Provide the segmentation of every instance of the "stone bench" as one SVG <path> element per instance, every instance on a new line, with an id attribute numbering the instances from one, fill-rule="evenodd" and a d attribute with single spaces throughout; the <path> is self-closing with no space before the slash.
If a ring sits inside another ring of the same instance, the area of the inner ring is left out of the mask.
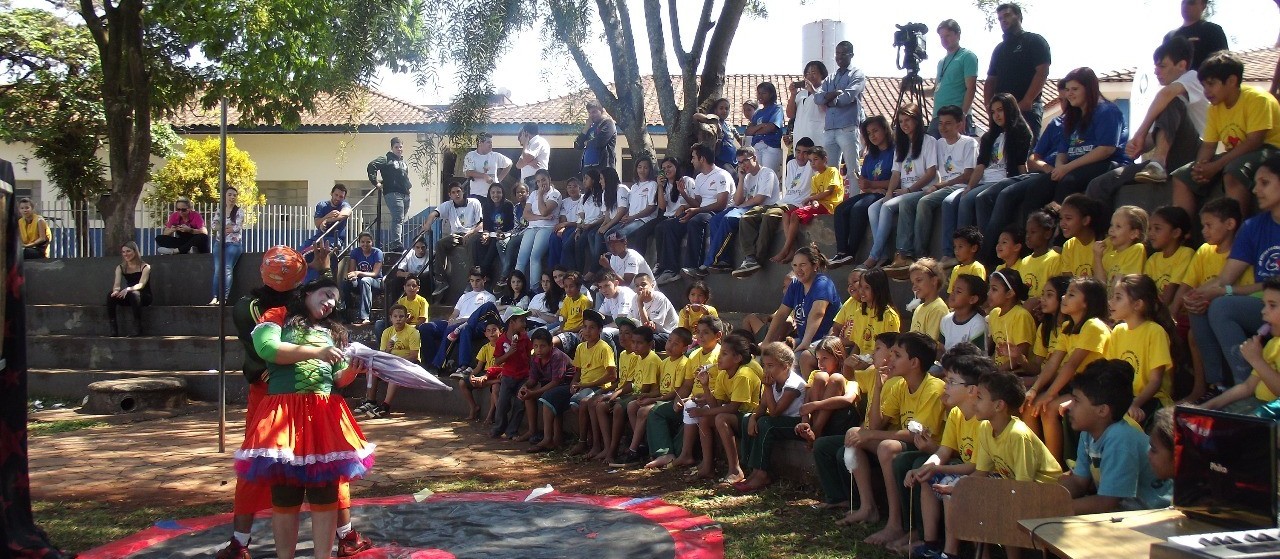
<path id="1" fill-rule="evenodd" d="M 174 377 L 148 377 L 101 381 L 91 383 L 88 387 L 90 392 L 84 409 L 87 413 L 98 414 L 121 414 L 172 409 L 185 406 L 187 402 L 187 384 L 185 380 Z"/>

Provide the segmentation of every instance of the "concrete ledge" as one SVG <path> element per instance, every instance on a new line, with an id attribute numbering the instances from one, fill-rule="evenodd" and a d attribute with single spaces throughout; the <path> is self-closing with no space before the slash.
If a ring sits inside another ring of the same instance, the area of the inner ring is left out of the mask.
<path id="1" fill-rule="evenodd" d="M 104 257 L 24 261 L 26 300 L 27 305 L 104 305 L 113 283 L 115 268 L 122 262 L 118 256 Z M 185 306 L 206 304 L 212 298 L 212 275 L 214 264 L 212 255 L 178 255 L 146 256 L 146 262 L 152 266 L 150 280 L 154 306 Z M 261 253 L 244 254 L 236 264 L 232 293 L 233 300 L 262 284 L 259 272 Z"/>
<path id="2" fill-rule="evenodd" d="M 205 370 L 218 368 L 219 362 L 218 338 L 189 336 L 123 338 L 73 336 L 30 336 L 28 340 L 29 366 L 34 369 L 49 368 L 128 370 L 189 370 L 197 367 Z M 238 370 L 243 364 L 243 351 L 238 340 L 233 336 L 227 336 L 225 365 L 228 370 Z"/>
<path id="3" fill-rule="evenodd" d="M 54 335 L 108 336 L 110 331 L 106 306 L 98 305 L 26 305 L 27 333 L 32 336 Z M 178 336 L 205 336 L 218 334 L 218 306 L 153 306 L 143 309 L 144 320 L 150 333 Z M 121 309 L 122 331 L 127 333 L 132 325 L 130 311 Z M 224 320 L 226 334 L 235 334 L 235 329 L 231 319 L 231 308 L 226 309 Z"/>

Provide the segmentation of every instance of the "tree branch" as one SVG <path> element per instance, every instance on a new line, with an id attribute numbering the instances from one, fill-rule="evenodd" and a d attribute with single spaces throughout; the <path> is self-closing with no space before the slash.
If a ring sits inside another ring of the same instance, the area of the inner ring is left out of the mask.
<path id="1" fill-rule="evenodd" d="M 646 28 L 651 56 L 651 61 L 654 85 L 661 118 L 668 127 L 678 117 L 679 109 L 675 101 L 674 94 L 665 46 L 666 42 L 662 25 L 660 0 L 644 0 L 643 4 L 646 20 Z M 673 30 L 678 29 L 678 24 L 673 24 Z M 678 53 L 680 47 L 676 46 Z M 676 2 L 672 1 L 673 7 Z"/>
<path id="2" fill-rule="evenodd" d="M 729 50 L 746 5 L 747 0 L 725 0 L 713 34 L 707 49 L 699 85 L 696 104 L 700 106 L 708 100 L 720 96 L 724 88 L 726 61 Z"/>
<path id="3" fill-rule="evenodd" d="M 683 66 L 683 61 L 689 57 L 689 53 L 683 48 L 683 39 L 681 34 L 678 11 L 677 0 L 669 0 L 667 4 L 668 6 L 668 20 L 672 30 L 672 42 L 678 63 Z M 659 43 L 660 48 L 665 43 Z M 661 25 L 660 18 L 657 24 Z"/>

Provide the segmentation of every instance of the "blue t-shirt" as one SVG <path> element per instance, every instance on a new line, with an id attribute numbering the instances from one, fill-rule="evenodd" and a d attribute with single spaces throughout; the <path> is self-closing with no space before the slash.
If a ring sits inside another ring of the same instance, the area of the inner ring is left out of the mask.
<path id="1" fill-rule="evenodd" d="M 788 288 L 783 299 L 783 304 L 793 310 L 798 337 L 803 337 L 807 324 L 807 319 L 813 305 L 817 301 L 827 301 L 828 304 L 817 332 L 811 341 L 815 342 L 828 335 L 835 316 L 840 311 L 841 305 L 835 285 L 829 277 L 818 274 L 807 294 L 804 290 L 804 285 L 799 281 L 793 281 Z"/>
<path id="2" fill-rule="evenodd" d="M 892 175 L 895 153 L 891 146 L 891 149 L 883 150 L 876 156 L 867 155 L 864 159 L 861 169 L 861 176 L 869 180 L 888 180 Z"/>
<path id="3" fill-rule="evenodd" d="M 1125 159 L 1125 140 L 1127 136 L 1127 130 L 1123 113 L 1115 104 L 1108 101 L 1101 101 L 1095 109 L 1087 128 L 1074 130 L 1069 136 L 1064 135 L 1057 140 L 1057 151 L 1067 153 L 1068 161 L 1073 161 L 1087 154 L 1097 147 L 1116 147 L 1111 160 L 1122 163 Z"/>
<path id="4" fill-rule="evenodd" d="M 1098 495 L 1120 498 L 1122 510 L 1139 510 L 1169 507 L 1173 480 L 1158 480 L 1148 460 L 1149 439 L 1146 434 L 1124 421 L 1117 421 L 1107 428 L 1100 439 L 1095 441 L 1088 432 L 1080 432 L 1076 464 L 1072 472 L 1076 476 L 1094 480 Z"/>
<path id="5" fill-rule="evenodd" d="M 338 206 L 333 205 L 330 200 L 326 200 L 317 204 L 314 218 L 320 218 L 335 210 L 343 211 L 352 207 L 345 200 Z M 332 241 L 336 240 L 340 242 L 345 240 L 345 232 L 348 220 L 340 220 L 330 233 L 325 237 Z M 328 227 L 320 229 L 322 233 Z"/>
<path id="6" fill-rule="evenodd" d="M 1034 148 L 1034 153 L 1040 157 L 1043 161 L 1053 164 L 1058 152 L 1058 142 L 1062 139 L 1063 125 L 1063 116 L 1058 116 L 1049 122 L 1043 131 Z"/>
<path id="7" fill-rule="evenodd" d="M 784 115 L 781 106 L 777 103 L 776 103 L 759 108 L 753 115 L 750 121 L 752 125 L 769 123 L 774 124 L 776 128 L 774 132 L 766 134 L 754 134 L 752 137 L 752 143 L 763 142 L 770 147 L 777 148 L 781 148 L 781 139 L 783 135 L 784 119 Z"/>
<path id="8" fill-rule="evenodd" d="M 736 150 L 734 146 L 733 134 L 731 126 L 727 123 L 721 121 L 721 137 L 717 151 L 716 160 L 717 165 L 727 164 L 731 166 L 736 166 Z"/>
<path id="9" fill-rule="evenodd" d="M 1235 237 L 1229 257 L 1230 259 L 1244 262 L 1252 266 L 1255 279 L 1259 283 L 1280 274 L 1280 225 L 1273 220 L 1269 212 L 1264 212 L 1246 220 Z"/>
<path id="10" fill-rule="evenodd" d="M 377 248 L 373 248 L 371 254 L 365 255 L 361 248 L 358 246 L 351 251 L 350 257 L 353 271 L 372 272 L 376 264 L 383 262 L 383 254 L 381 250 Z"/>

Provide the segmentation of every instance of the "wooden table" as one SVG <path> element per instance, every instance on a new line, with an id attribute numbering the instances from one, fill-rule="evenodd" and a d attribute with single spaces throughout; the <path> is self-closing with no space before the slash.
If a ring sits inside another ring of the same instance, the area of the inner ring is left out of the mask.
<path id="1" fill-rule="evenodd" d="M 1179 511 L 1171 509 L 1152 510 L 1021 520 L 1018 525 L 1030 535 L 1040 550 L 1046 547 L 1055 554 L 1066 559 L 1148 558 L 1152 544 L 1166 541 L 1168 537 L 1223 531 L 1220 527 L 1187 518 Z"/>

